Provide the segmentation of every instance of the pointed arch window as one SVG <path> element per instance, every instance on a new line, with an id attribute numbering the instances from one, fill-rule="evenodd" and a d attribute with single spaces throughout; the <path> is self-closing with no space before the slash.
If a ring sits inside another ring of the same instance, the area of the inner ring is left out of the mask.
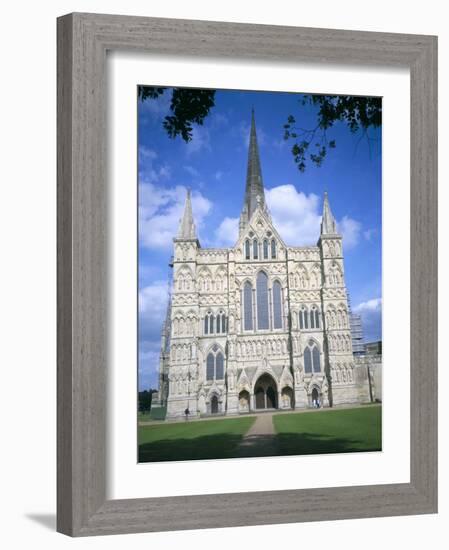
<path id="1" fill-rule="evenodd" d="M 226 317 L 225 313 L 221 312 L 217 315 L 216 320 L 216 333 L 218 334 L 227 332 L 226 331 Z"/>
<path id="2" fill-rule="evenodd" d="M 276 329 L 282 328 L 282 290 L 281 285 L 278 280 L 273 283 L 273 328 Z"/>
<path id="3" fill-rule="evenodd" d="M 311 314 L 314 318 L 314 324 L 316 329 L 319 329 L 320 327 L 320 320 L 319 309 L 315 306 L 314 306 Z"/>
<path id="4" fill-rule="evenodd" d="M 269 329 L 269 320 L 268 293 L 268 275 L 262 271 L 258 274 L 256 283 L 257 295 L 257 326 L 259 330 Z"/>
<path id="5" fill-rule="evenodd" d="M 317 307 L 316 306 L 312 306 L 310 313 L 310 328 L 313 329 L 319 329 L 320 327 L 319 316 L 319 312 Z"/>
<path id="6" fill-rule="evenodd" d="M 300 310 L 299 315 L 299 325 L 301 330 L 307 330 L 309 327 L 309 317 L 308 310 L 304 307 Z"/>
<path id="7" fill-rule="evenodd" d="M 313 372 L 318 373 L 321 371 L 320 360 L 320 353 L 317 346 L 315 345 L 312 349 Z"/>
<path id="8" fill-rule="evenodd" d="M 206 335 L 215 333 L 214 332 L 214 316 L 212 312 L 208 312 L 205 317 L 204 320 L 204 334 Z"/>
<path id="9" fill-rule="evenodd" d="M 271 242 L 271 255 L 272 259 L 276 259 L 277 252 L 276 247 L 276 242 L 274 238 Z"/>
<path id="10" fill-rule="evenodd" d="M 253 307 L 253 298 L 252 296 L 253 292 L 251 283 L 247 281 L 244 286 L 243 298 L 244 316 L 243 314 L 244 320 L 244 330 L 253 330 L 253 317 L 252 313 Z"/>
<path id="11" fill-rule="evenodd" d="M 318 346 L 313 340 L 310 340 L 307 346 L 304 351 L 304 367 L 305 373 L 321 373 L 320 352 Z"/>
<path id="12" fill-rule="evenodd" d="M 312 356 L 311 351 L 309 347 L 306 347 L 304 351 L 304 369 L 305 373 L 312 373 Z"/>
<path id="13" fill-rule="evenodd" d="M 206 379 L 209 380 L 213 380 L 214 378 L 215 362 L 215 358 L 213 354 L 214 353 L 209 353 L 207 357 L 206 366 Z"/>
<path id="14" fill-rule="evenodd" d="M 227 318 L 224 312 L 223 314 L 222 312 L 221 317 L 221 325 L 222 333 L 226 333 L 227 331 Z"/>
<path id="15" fill-rule="evenodd" d="M 250 242 L 248 238 L 245 242 L 245 257 L 248 261 L 250 258 Z"/>
<path id="16" fill-rule="evenodd" d="M 209 334 L 213 334 L 214 332 L 214 318 L 213 314 L 210 314 L 209 317 Z"/>
<path id="17" fill-rule="evenodd" d="M 224 377 L 224 359 L 223 355 L 220 351 L 216 356 L 215 361 L 215 378 L 218 380 L 222 380 Z"/>
<path id="18" fill-rule="evenodd" d="M 268 240 L 266 239 L 264 239 L 263 244 L 263 259 L 268 259 L 268 255 L 269 247 Z"/>
<path id="19" fill-rule="evenodd" d="M 258 243 L 257 239 L 254 239 L 253 242 L 253 259 L 258 259 Z"/>
<path id="20" fill-rule="evenodd" d="M 217 380 L 224 380 L 224 356 L 220 350 L 217 354 L 218 346 L 214 346 L 207 356 L 206 363 L 206 378 L 208 381 Z"/>

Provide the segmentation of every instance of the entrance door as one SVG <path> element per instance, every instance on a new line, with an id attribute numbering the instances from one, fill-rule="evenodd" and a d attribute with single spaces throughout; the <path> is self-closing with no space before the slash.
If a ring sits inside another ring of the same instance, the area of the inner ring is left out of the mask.
<path id="1" fill-rule="evenodd" d="M 277 408 L 277 390 L 276 383 L 272 376 L 265 372 L 257 381 L 255 387 L 255 403 L 256 409 L 272 409 Z"/>
<path id="2" fill-rule="evenodd" d="M 267 388 L 266 397 L 267 395 L 267 408 L 276 408 L 276 395 L 274 390 L 271 386 Z"/>
<path id="3" fill-rule="evenodd" d="M 263 388 L 259 387 L 256 391 L 255 393 L 256 403 L 256 408 L 259 409 L 264 409 L 265 407 L 265 396 Z"/>
<path id="4" fill-rule="evenodd" d="M 215 395 L 213 395 L 211 399 L 211 413 L 213 414 L 217 414 L 218 412 L 218 397 Z"/>

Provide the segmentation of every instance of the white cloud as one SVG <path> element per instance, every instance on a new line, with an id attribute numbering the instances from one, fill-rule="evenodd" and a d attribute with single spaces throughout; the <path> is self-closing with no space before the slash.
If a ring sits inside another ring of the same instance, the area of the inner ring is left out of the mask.
<path id="1" fill-rule="evenodd" d="M 271 214 L 274 225 L 286 243 L 290 245 L 315 245 L 319 237 L 321 216 L 319 212 L 320 205 L 320 201 L 318 196 L 312 193 L 308 195 L 302 192 L 298 192 L 293 185 L 289 184 L 279 186 L 266 190 L 266 198 L 269 210 Z"/>
<path id="2" fill-rule="evenodd" d="M 140 319 L 143 319 L 151 321 L 156 321 L 161 327 L 166 311 L 168 296 L 168 287 L 167 281 L 156 281 L 149 285 L 139 290 L 139 309 Z"/>
<path id="3" fill-rule="evenodd" d="M 361 303 L 354 307 L 353 311 L 361 315 L 365 340 L 366 342 L 378 340 L 382 338 L 382 298 L 374 298 Z"/>
<path id="4" fill-rule="evenodd" d="M 149 248 L 171 248 L 172 240 L 176 235 L 184 208 L 186 192 L 186 187 L 181 185 L 172 188 L 160 187 L 148 182 L 139 184 L 139 227 L 140 243 Z M 201 230 L 205 216 L 209 213 L 213 204 L 199 192 L 192 192 L 192 207 L 197 229 Z"/>
<path id="5" fill-rule="evenodd" d="M 239 218 L 233 218 L 225 217 L 215 232 L 216 242 L 216 246 L 232 246 L 236 243 L 238 236 L 238 230 Z"/>
<path id="6" fill-rule="evenodd" d="M 186 146 L 186 152 L 188 157 L 192 154 L 197 153 L 203 150 L 211 151 L 210 138 L 210 133 L 208 129 L 203 126 L 194 125 L 192 132 L 192 139 L 188 142 Z"/>
<path id="7" fill-rule="evenodd" d="M 345 215 L 337 224 L 338 230 L 342 236 L 345 250 L 351 249 L 357 245 L 360 239 L 361 229 L 362 226 L 361 223 Z"/>
<path id="8" fill-rule="evenodd" d="M 157 386 L 160 346 L 160 339 L 161 331 L 166 314 L 168 295 L 168 290 L 167 281 L 156 281 L 151 284 L 139 290 L 139 387 L 141 388 L 150 386 L 155 387 Z"/>
<path id="9" fill-rule="evenodd" d="M 170 167 L 166 163 L 161 166 L 156 166 L 156 160 L 158 156 L 156 152 L 148 147 L 144 146 L 139 146 L 139 179 L 147 180 L 155 183 L 159 181 L 163 178 L 169 178 L 171 174 Z"/>
<path id="10" fill-rule="evenodd" d="M 354 312 L 358 313 L 367 312 L 380 311 L 382 307 L 382 299 L 380 298 L 376 298 L 363 302 L 362 302 L 355 307 L 353 309 Z"/>
<path id="11" fill-rule="evenodd" d="M 314 192 L 307 195 L 302 192 L 298 192 L 292 184 L 285 184 L 266 190 L 266 200 L 275 226 L 286 243 L 293 246 L 315 245 L 320 235 L 321 211 L 321 200 Z M 358 243 L 361 231 L 361 223 L 345 215 L 337 224 L 342 235 L 344 247 L 347 251 Z"/>

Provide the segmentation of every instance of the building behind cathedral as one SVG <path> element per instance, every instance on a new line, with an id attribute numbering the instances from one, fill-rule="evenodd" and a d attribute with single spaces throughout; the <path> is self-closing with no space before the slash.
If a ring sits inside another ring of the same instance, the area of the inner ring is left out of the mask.
<path id="1" fill-rule="evenodd" d="M 370 394 L 366 367 L 357 368 L 353 354 L 343 256 L 342 239 L 325 193 L 321 226 L 316 246 L 286 246 L 273 223 L 266 204 L 253 112 L 251 125 L 245 193 L 239 225 L 239 237 L 234 247 L 216 249 L 202 248 L 197 237 L 189 191 L 186 199 L 184 212 L 174 244 L 172 289 L 166 320 L 163 327 L 159 375 L 159 399 L 167 408 L 167 418 L 183 417 L 187 408 L 191 417 L 212 414 L 233 415 L 268 409 L 301 409 L 313 406 L 317 401 L 323 407 L 369 401 Z"/>

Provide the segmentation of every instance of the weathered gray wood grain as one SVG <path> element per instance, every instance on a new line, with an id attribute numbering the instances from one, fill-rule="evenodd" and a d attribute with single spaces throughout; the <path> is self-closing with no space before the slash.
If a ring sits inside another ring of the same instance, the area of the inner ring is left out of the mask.
<path id="1" fill-rule="evenodd" d="M 437 510 L 437 108 L 437 40 L 430 36 L 363 32 L 86 14 L 71 14 L 58 19 L 58 531 L 75 536 L 147 531 L 203 528 L 426 513 Z M 411 70 L 411 477 L 411 483 L 353 487 L 106 501 L 106 449 L 107 305 L 107 217 L 105 53 L 112 49 L 187 56 L 302 62 L 403 66 Z"/>

